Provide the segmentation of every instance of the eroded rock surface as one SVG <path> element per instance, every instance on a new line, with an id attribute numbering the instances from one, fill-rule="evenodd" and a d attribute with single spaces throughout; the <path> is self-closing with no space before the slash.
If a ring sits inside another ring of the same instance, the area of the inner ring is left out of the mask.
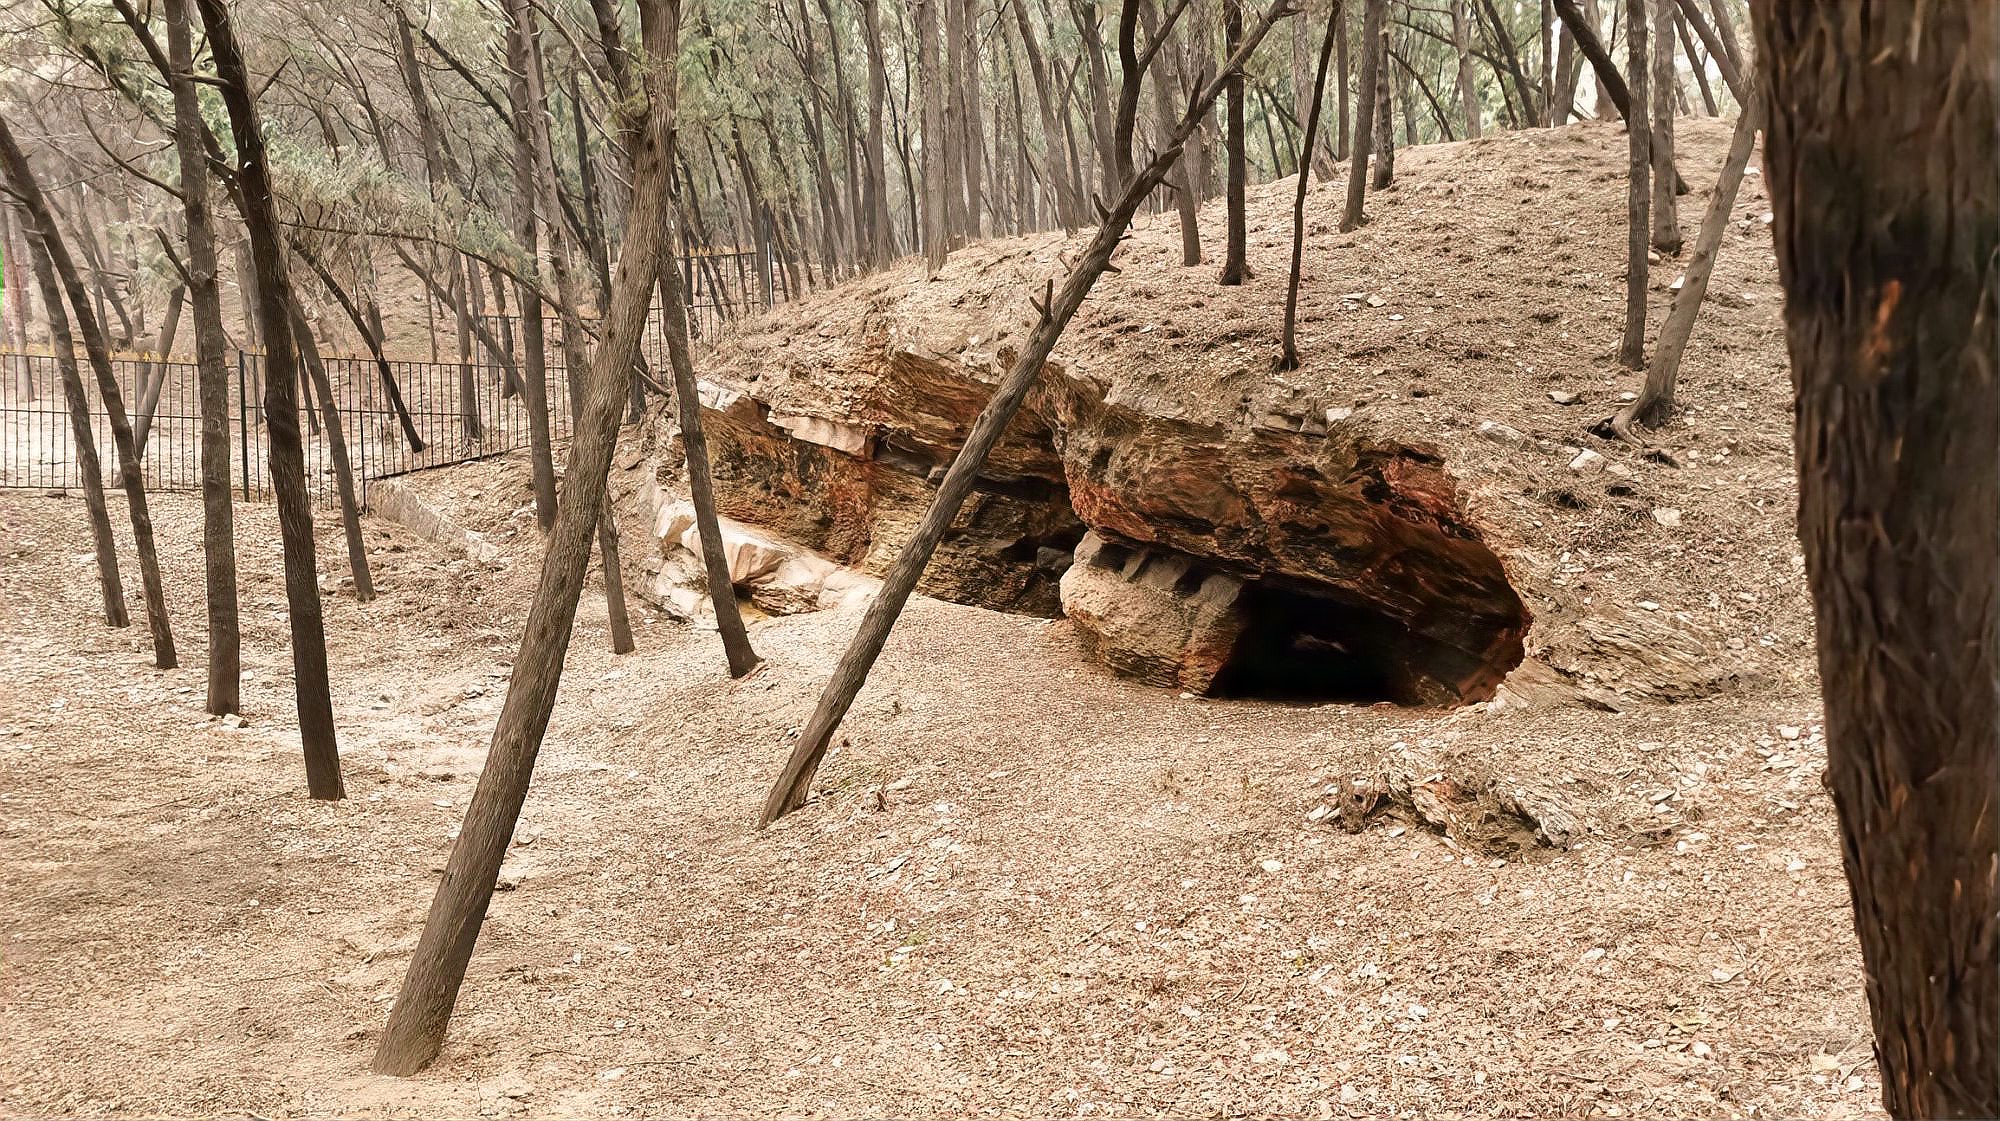
<path id="1" fill-rule="evenodd" d="M 1198 691 L 1440 703 L 1486 698 L 1521 658 L 1528 614 L 1499 561 L 1461 510 L 1455 483 L 1435 449 L 1381 437 L 1360 422 L 1309 404 L 1232 426 L 1157 415 L 1107 399 L 1103 387 L 1051 366 L 995 453 L 919 587 L 926 595 L 1003 610 L 1070 617 L 1105 664 L 1143 680 Z M 1001 351 L 979 377 L 963 365 L 884 346 L 864 349 L 854 368 L 795 371 L 775 385 L 707 383 L 702 394 L 721 512 L 867 573 L 883 573 L 910 536 L 1010 355 Z M 659 468 L 670 485 L 679 465 L 670 454 Z"/>

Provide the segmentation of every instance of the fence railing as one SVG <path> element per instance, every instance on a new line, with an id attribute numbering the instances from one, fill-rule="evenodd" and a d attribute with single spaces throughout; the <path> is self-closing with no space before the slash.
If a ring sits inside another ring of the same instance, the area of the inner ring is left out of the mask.
<path id="1" fill-rule="evenodd" d="M 503 342 L 498 355 L 477 344 L 468 362 L 390 360 L 387 379 L 372 358 L 329 356 L 323 359 L 347 454 L 364 504 L 369 482 L 428 467 L 463 462 L 530 446 L 533 425 L 529 397 L 522 392 L 518 318 L 500 330 L 501 317 L 491 317 L 487 335 Z M 82 473 L 57 360 L 48 353 L 0 351 L 0 488 L 70 489 L 82 487 Z M 184 356 L 120 355 L 111 358 L 113 375 L 140 443 L 142 478 L 149 491 L 195 491 L 201 489 L 201 418 L 197 364 Z M 678 257 L 692 341 L 698 350 L 713 344 L 730 320 L 793 296 L 774 260 L 748 252 L 729 251 Z M 246 500 L 269 496 L 268 437 L 264 414 L 265 358 L 258 350 L 231 350 L 228 360 L 228 430 L 231 489 Z M 331 440 L 322 428 L 320 401 L 303 367 L 297 391 L 308 488 L 323 503 L 337 496 Z M 569 375 L 559 343 L 561 323 L 546 318 L 546 412 L 552 441 L 565 439 L 570 431 Z M 109 415 L 87 361 L 78 354 L 87 417 L 106 487 L 120 486 Z M 666 368 L 667 355 L 660 308 L 653 309 L 641 341 L 641 360 L 654 371 Z"/>
<path id="2" fill-rule="evenodd" d="M 390 361 L 394 395 L 373 359 L 323 358 L 351 467 L 364 502 L 369 481 L 528 447 L 531 435 L 530 401 L 504 366 L 480 363 Z M 52 355 L 0 352 L 0 488 L 81 488 L 82 474 L 58 363 Z M 139 458 L 146 487 L 159 492 L 201 489 L 201 419 L 197 365 L 189 360 L 119 356 L 110 363 L 136 437 L 143 436 Z M 247 501 L 269 497 L 268 436 L 263 403 L 266 375 L 264 354 L 232 350 L 228 364 L 228 435 L 231 489 Z M 317 499 L 330 502 L 337 494 L 331 441 L 324 428 L 323 407 L 307 377 L 297 387 L 308 487 Z M 92 438 L 107 487 L 119 486 L 109 413 L 87 364 L 79 357 Z M 566 438 L 570 429 L 568 370 L 557 360 L 547 369 L 547 410 L 552 441 Z"/>

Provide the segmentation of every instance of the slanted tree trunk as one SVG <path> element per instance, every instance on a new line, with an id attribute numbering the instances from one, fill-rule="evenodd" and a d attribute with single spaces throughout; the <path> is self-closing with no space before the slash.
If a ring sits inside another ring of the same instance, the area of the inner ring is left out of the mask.
<path id="1" fill-rule="evenodd" d="M 1341 232 L 1351 232 L 1364 222 L 1364 199 L 1376 112 L 1375 105 L 1382 57 L 1378 49 L 1384 26 L 1387 0 L 1365 0 L 1354 135 L 1349 168 L 1346 203 L 1340 226 Z"/>
<path id="2" fill-rule="evenodd" d="M 139 454 L 143 457 L 170 365 L 170 358 L 186 300 L 186 285 L 175 285 L 169 297 L 161 332 L 154 350 L 157 360 L 147 364 L 147 375 L 142 385 L 135 426 L 135 445 Z"/>
<path id="3" fill-rule="evenodd" d="M 892 567 L 833 674 L 764 805 L 760 821 L 766 825 L 805 802 L 813 776 L 833 734 L 852 703 L 931 556 L 968 495 L 989 454 L 1021 406 L 1065 326 L 1106 269 L 1134 214 L 1178 158 L 1186 139 L 1281 15 L 1289 14 L 1287 0 L 1277 0 L 1241 38 L 1220 73 L 1195 96 L 1167 146 L 1128 182 L 1117 201 L 1110 206 L 1058 294 L 1051 280 L 1038 307 L 1041 314 L 1014 363 L 973 426 L 918 527 Z M 1126 73 L 1126 81 L 1140 81 L 1139 73 Z"/>
<path id="4" fill-rule="evenodd" d="M 42 252 L 65 293 L 111 427 L 140 564 L 144 597 L 157 668 L 172 669 L 177 663 L 142 474 L 132 430 L 110 362 L 104 336 L 92 312 L 89 293 L 60 236 L 54 214 L 33 175 L 32 169 L 4 120 L 0 118 L 0 171 L 29 221 L 31 234 L 38 235 Z M 51 313 L 52 329 L 57 302 L 45 287 L 45 309 Z M 109 603 L 111 586 L 106 585 L 106 596 Z"/>
<path id="5" fill-rule="evenodd" d="M 440 1049 L 550 719 L 590 555 L 593 532 L 607 496 L 609 471 L 629 378 L 669 239 L 667 187 L 672 126 L 673 22 L 678 20 L 677 0 L 641 0 L 642 42 L 653 65 L 643 69 L 649 107 L 633 151 L 632 196 L 602 339 L 588 371 L 565 474 L 557 522 L 549 534 L 543 565 L 490 751 L 371 1066 L 377 1073 L 408 1076 L 426 1067 Z"/>
<path id="6" fill-rule="evenodd" d="M 1673 0 L 1653 0 L 1651 11 L 1653 22 L 1649 45 L 1651 52 L 1652 121 L 1648 142 L 1651 165 L 1652 198 L 1651 209 L 1651 243 L 1663 256 L 1679 255 L 1683 239 L 1678 220 L 1674 179 L 1674 128 L 1676 87 L 1674 17 Z"/>
<path id="7" fill-rule="evenodd" d="M 1719 115 L 1718 105 L 1709 83 L 1705 61 L 1696 50 L 1692 33 L 1685 18 L 1676 18 L 1675 22 L 1678 39 L 1683 55 L 1688 59 L 1693 77 L 1702 102 L 1705 114 L 1711 117 Z"/>
<path id="8" fill-rule="evenodd" d="M 1157 145 L 1163 146 L 1168 142 L 1178 118 L 1179 99 L 1184 96 L 1188 80 L 1183 73 L 1177 44 L 1170 41 L 1160 52 L 1160 78 L 1154 85 L 1158 118 Z M 1182 166 L 1178 184 L 1169 184 L 1175 199 L 1184 267 L 1198 266 L 1202 259 L 1196 186 L 1192 180 L 1190 167 Z M 1154 33 L 1152 7 L 1144 8 L 1146 14 L 1149 40 Z M 1158 33 L 1175 39 L 1175 27 L 1171 26 Z M 1334 0 L 1337 9 L 1342 0 Z"/>
<path id="9" fill-rule="evenodd" d="M 1685 24 L 1701 41 L 1714 62 L 1725 84 L 1740 107 L 1748 104 L 1748 93 L 1735 57 L 1732 43 L 1726 42 L 1708 23 L 1693 0 L 1677 0 Z M 1702 79 L 1705 96 L 1707 89 L 1706 78 L 1701 67 L 1695 67 L 1695 73 Z M 1688 56 L 1693 62 L 1693 52 L 1689 49 Z"/>
<path id="10" fill-rule="evenodd" d="M 166 76 L 174 103 L 174 141 L 180 165 L 180 182 L 187 248 L 187 287 L 195 334 L 199 409 L 201 417 L 200 452 L 203 512 L 204 582 L 208 639 L 206 711 L 216 716 L 236 712 L 240 709 L 240 638 L 231 492 L 229 382 L 214 229 L 203 140 L 206 130 L 192 76 L 192 38 L 187 0 L 165 0 L 169 64 Z"/>
<path id="11" fill-rule="evenodd" d="M 1450 0 L 1452 45 L 1457 55 L 1457 85 L 1465 117 L 1466 137 L 1475 140 L 1481 135 L 1481 112 L 1477 94 L 1474 64 L 1466 25 L 1465 0 Z"/>
<path id="12" fill-rule="evenodd" d="M 1896 1118 L 2000 1117 L 2000 935 L 1995 876 L 2000 864 L 2000 648 L 2000 586 L 1993 545 L 2000 536 L 2000 317 L 2000 161 L 1996 161 L 1995 45 L 2000 19 L 1991 3 L 1925 5 L 1859 0 L 1768 0 L 1753 6 L 1759 62 L 1770 100 L 1765 161 L 1794 383 L 1800 533 L 1815 613 L 1829 770 L 1867 984 L 1885 1107 Z"/>
<path id="13" fill-rule="evenodd" d="M 88 401 L 75 358 L 75 343 L 68 316 L 63 310 L 61 289 L 39 223 L 24 212 L 23 231 L 41 297 L 51 345 L 60 374 L 74 446 L 84 490 L 107 626 L 123 628 L 129 624 L 103 482 L 101 465 L 95 445 Z M 13 177 L 11 166 L 0 173 L 0 182 L 10 182 Z"/>
<path id="14" fill-rule="evenodd" d="M 1229 76 L 1226 98 L 1226 205 L 1225 258 L 1219 281 L 1222 285 L 1242 285 L 1253 275 L 1247 260 L 1246 194 L 1248 175 L 1245 111 L 1245 76 L 1239 70 Z M 1234 55 L 1243 33 L 1242 0 L 1223 0 L 1225 54 Z"/>
<path id="15" fill-rule="evenodd" d="M 418 433 L 400 391 L 400 387 L 384 352 L 378 326 L 369 323 L 362 310 L 316 257 L 300 244 L 294 243 L 293 250 L 309 267 L 341 308 L 369 351 L 390 404 L 412 453 L 421 453 L 427 446 Z"/>
<path id="16" fill-rule="evenodd" d="M 1628 247 L 1625 320 L 1618 361 L 1634 370 L 1645 369 L 1645 337 L 1647 322 L 1648 240 L 1651 162 L 1647 115 L 1643 110 L 1648 104 L 1647 38 L 1648 0 L 1627 0 L 1629 67 L 1632 75 L 1631 104 L 1640 111 L 1627 111 L 1629 164 L 1628 173 Z"/>
<path id="17" fill-rule="evenodd" d="M 366 548 L 359 519 L 360 501 L 333 387 L 314 338 L 294 297 L 287 291 L 286 301 L 291 310 L 291 326 L 299 354 L 318 400 L 327 447 L 333 464 L 344 535 L 357 602 L 371 602 L 375 594 L 366 558 Z"/>
<path id="18" fill-rule="evenodd" d="M 1303 161 L 1300 167 L 1294 201 L 1291 255 L 1280 357 L 1276 365 L 1279 371 L 1295 370 L 1300 367 L 1296 339 L 1296 317 L 1305 224 L 1305 209 L 1311 170 L 1310 161 Z M 1304 143 L 1309 152 L 1317 140 L 1325 83 L 1334 45 L 1341 29 L 1343 0 L 1333 0 L 1325 32 L 1322 39 L 1304 126 Z M 1304 33 L 1302 20 L 1294 29 L 1295 39 Z"/>
<path id="19" fill-rule="evenodd" d="M 1761 118 L 1762 107 L 1755 96 L 1737 121 L 1727 158 L 1713 190 L 1692 257 L 1659 336 L 1640 394 L 1611 419 L 1612 430 L 1627 440 L 1635 440 L 1631 428 L 1634 423 L 1657 427 L 1674 412 L 1678 371 L 1713 270 Z"/>
<path id="20" fill-rule="evenodd" d="M 303 451 L 295 389 L 297 366 L 286 301 L 289 290 L 262 133 L 247 72 L 225 0 L 196 0 L 208 37 L 238 156 L 237 182 L 257 277 L 259 322 L 266 345 L 264 406 L 269 438 L 268 462 L 280 523 L 293 654 L 295 690 L 310 797 L 338 800 L 344 796 L 332 714 L 310 503 L 305 484 Z"/>
<path id="21" fill-rule="evenodd" d="M 1721 57 L 1726 57 L 1734 71 L 1741 77 L 1748 74 L 1750 69 L 1740 51 L 1729 9 L 1730 0 L 1710 0 L 1710 10 L 1715 18 L 1715 30 L 1723 50 Z M 1743 99 L 1739 96 L 1739 105 Z"/>
<path id="22" fill-rule="evenodd" d="M 701 420 L 698 388 L 687 331 L 686 308 L 677 271 L 670 267 L 661 269 L 659 279 L 664 333 L 674 385 L 675 403 L 707 584 L 730 675 L 739 678 L 755 670 L 761 661 L 751 645 L 742 618 L 721 536 L 707 448 Z"/>

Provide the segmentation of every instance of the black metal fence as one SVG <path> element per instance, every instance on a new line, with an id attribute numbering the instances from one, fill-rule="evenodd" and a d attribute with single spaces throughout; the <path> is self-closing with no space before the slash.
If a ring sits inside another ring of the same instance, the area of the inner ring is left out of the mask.
<path id="1" fill-rule="evenodd" d="M 517 319 L 503 332 L 497 317 L 488 322 L 491 336 L 508 340 L 500 355 L 476 345 L 474 361 L 389 361 L 386 377 L 373 358 L 329 356 L 324 361 L 342 438 L 364 503 L 369 482 L 419 469 L 476 459 L 530 446 L 532 427 L 529 397 L 522 392 Z M 68 489 L 82 487 L 82 472 L 57 360 L 50 354 L 0 351 L 0 488 Z M 201 423 L 197 365 L 184 357 L 120 356 L 111 359 L 115 381 L 138 438 L 143 479 L 150 491 L 199 491 Z M 792 296 L 773 260 L 760 271 L 755 253 L 724 252 L 679 257 L 692 341 L 698 350 L 714 343 L 729 320 Z M 266 360 L 258 350 L 232 350 L 228 362 L 231 490 L 246 500 L 268 497 L 268 436 L 263 405 Z M 309 489 L 320 502 L 337 497 L 331 435 L 325 431 L 322 403 L 303 367 L 297 391 Z M 546 404 L 551 440 L 565 440 L 571 428 L 569 376 L 562 359 L 560 320 L 548 318 Z M 78 354 L 86 415 L 106 486 L 119 486 L 109 414 L 88 362 Z M 660 309 L 654 308 L 641 341 L 642 359 L 650 369 L 664 370 L 667 359 Z M 761 283 L 759 274 L 771 277 L 775 290 Z"/>
<path id="2" fill-rule="evenodd" d="M 330 357 L 323 359 L 343 440 L 364 502 L 369 481 L 527 447 L 531 436 L 530 398 L 519 391 L 520 374 L 497 365 L 390 361 L 387 379 L 372 358 Z M 48 489 L 81 487 L 82 473 L 58 363 L 50 354 L 0 353 L 0 487 Z M 150 491 L 199 491 L 201 423 L 196 363 L 181 359 L 114 357 L 111 368 L 140 447 L 143 480 Z M 230 472 L 232 491 L 248 501 L 269 496 L 264 354 L 233 350 L 228 366 Z M 337 494 L 330 433 L 325 429 L 325 408 L 308 377 L 297 386 L 308 486 L 318 500 L 331 501 Z M 116 456 L 107 408 L 87 362 L 78 356 L 91 435 L 107 486 L 117 486 Z M 560 363 L 551 363 L 547 375 L 548 420 L 552 440 L 564 439 L 570 431 L 568 372 Z"/>

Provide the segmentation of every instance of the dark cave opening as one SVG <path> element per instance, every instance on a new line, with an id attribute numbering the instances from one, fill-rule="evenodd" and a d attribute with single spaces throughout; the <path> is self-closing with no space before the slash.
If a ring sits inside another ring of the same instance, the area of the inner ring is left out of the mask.
<path id="1" fill-rule="evenodd" d="M 1422 635 L 1372 607 L 1257 580 L 1246 585 L 1236 603 L 1246 623 L 1210 691 L 1215 696 L 1303 704 L 1342 703 L 1364 705 L 1385 702 L 1408 706 L 1460 703 L 1478 697 L 1464 697 L 1460 684 L 1480 661 L 1465 652 Z M 1499 667 L 1500 676 L 1513 667 Z"/>

